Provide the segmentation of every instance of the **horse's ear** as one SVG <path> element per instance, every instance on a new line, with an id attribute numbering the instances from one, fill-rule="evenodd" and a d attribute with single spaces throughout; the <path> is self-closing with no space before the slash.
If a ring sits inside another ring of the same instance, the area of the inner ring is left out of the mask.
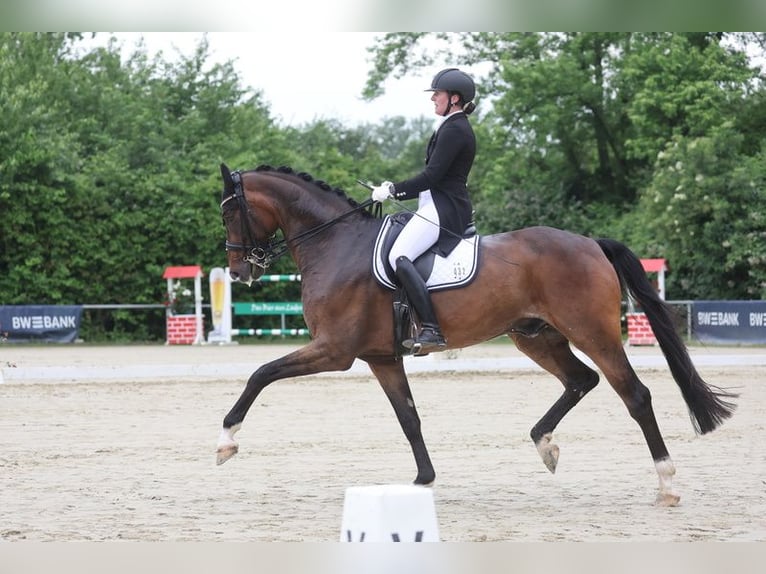
<path id="1" fill-rule="evenodd" d="M 231 172 L 227 165 L 223 163 L 220 164 L 220 169 L 222 177 L 225 183 L 227 183 L 231 181 L 232 180 L 231 176 Z"/>
<path id="2" fill-rule="evenodd" d="M 234 184 L 231 172 L 227 166 L 223 163 L 220 164 L 220 169 L 224 184 L 221 196 L 222 203 L 226 198 L 234 193 Z"/>

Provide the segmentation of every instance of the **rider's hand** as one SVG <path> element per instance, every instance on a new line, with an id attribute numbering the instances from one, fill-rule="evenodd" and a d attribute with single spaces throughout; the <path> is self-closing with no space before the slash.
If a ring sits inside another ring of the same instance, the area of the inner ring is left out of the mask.
<path id="1" fill-rule="evenodd" d="M 371 194 L 371 197 L 373 201 L 381 202 L 391 197 L 394 190 L 393 182 L 385 181 L 379 185 L 381 186 L 373 187 Z"/>

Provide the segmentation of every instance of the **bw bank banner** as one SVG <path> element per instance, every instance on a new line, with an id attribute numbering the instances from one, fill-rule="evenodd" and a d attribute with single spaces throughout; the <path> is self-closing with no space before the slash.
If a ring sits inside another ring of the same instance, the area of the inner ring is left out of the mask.
<path id="1" fill-rule="evenodd" d="M 0 339 L 9 342 L 74 342 L 77 338 L 80 326 L 82 311 L 82 306 L 9 305 L 11 306 L 0 306 Z"/>
<path id="2" fill-rule="evenodd" d="M 695 301 L 692 305 L 692 325 L 694 336 L 703 342 L 716 343 L 766 344 L 766 301 Z"/>

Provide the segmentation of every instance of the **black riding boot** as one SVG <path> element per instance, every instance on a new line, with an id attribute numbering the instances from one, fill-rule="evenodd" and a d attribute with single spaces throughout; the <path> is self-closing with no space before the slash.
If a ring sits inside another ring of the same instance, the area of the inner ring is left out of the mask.
<path id="1" fill-rule="evenodd" d="M 396 276 L 406 292 L 410 302 L 420 320 L 421 328 L 416 337 L 402 342 L 403 346 L 412 349 L 415 355 L 425 355 L 432 351 L 441 350 L 447 345 L 439 327 L 428 290 L 424 281 L 415 268 L 412 262 L 406 256 L 401 256 L 396 261 Z"/>

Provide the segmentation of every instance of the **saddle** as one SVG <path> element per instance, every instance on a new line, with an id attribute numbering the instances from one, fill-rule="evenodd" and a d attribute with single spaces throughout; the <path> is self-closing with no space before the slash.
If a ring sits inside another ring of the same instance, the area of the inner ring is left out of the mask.
<path id="1" fill-rule="evenodd" d="M 373 274 L 379 284 L 394 291 L 393 303 L 394 325 L 394 350 L 397 357 L 413 353 L 401 344 L 404 340 L 412 338 L 417 331 L 418 327 L 407 300 L 406 292 L 396 282 L 394 271 L 388 261 L 390 249 L 406 224 L 414 214 L 410 212 L 402 212 L 386 216 L 375 242 L 373 258 Z M 428 250 L 414 261 L 415 268 L 424 280 L 429 291 L 452 289 L 468 285 L 474 278 L 478 267 L 480 238 L 477 234 L 475 226 L 472 222 L 464 231 L 463 238 L 453 250 L 444 258 L 433 250 Z"/>
<path id="2" fill-rule="evenodd" d="M 425 281 L 429 291 L 434 291 L 459 287 L 469 284 L 473 279 L 478 267 L 479 239 L 475 226 L 472 222 L 463 233 L 463 238 L 451 252 L 445 257 L 440 256 L 432 249 L 425 252 L 413 262 L 416 268 Z M 411 212 L 402 212 L 386 216 L 376 239 L 374 247 L 373 270 L 375 278 L 382 286 L 393 290 L 397 289 L 395 274 L 388 261 L 388 256 L 391 248 L 407 222 L 415 215 Z"/>

